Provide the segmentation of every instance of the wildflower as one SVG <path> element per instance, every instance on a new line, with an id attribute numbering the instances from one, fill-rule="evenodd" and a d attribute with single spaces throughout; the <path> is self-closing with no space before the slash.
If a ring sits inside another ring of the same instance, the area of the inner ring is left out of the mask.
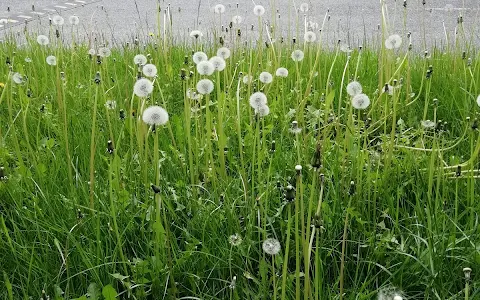
<path id="1" fill-rule="evenodd" d="M 196 86 L 198 92 L 203 95 L 210 94 L 214 89 L 214 85 L 212 81 L 208 79 L 203 79 L 199 81 Z"/>
<path id="2" fill-rule="evenodd" d="M 155 65 L 151 64 L 146 64 L 143 68 L 142 70 L 144 75 L 148 77 L 155 77 L 157 74 L 157 69 Z"/>
<path id="3" fill-rule="evenodd" d="M 231 53 L 229 49 L 225 47 L 223 47 L 217 50 L 217 56 L 218 56 L 224 59 L 224 60 L 228 59 L 231 55 Z"/>
<path id="4" fill-rule="evenodd" d="M 424 129 L 431 129 L 436 127 L 436 123 L 430 120 L 423 120 L 422 119 L 421 124 Z"/>
<path id="5" fill-rule="evenodd" d="M 215 66 L 209 61 L 201 61 L 201 62 L 197 64 L 197 70 L 200 75 L 212 75 L 215 70 Z"/>
<path id="6" fill-rule="evenodd" d="M 203 52 L 198 51 L 200 52 L 195 52 L 193 55 L 193 59 L 194 63 L 198 65 L 199 63 L 203 61 L 207 61 L 208 59 L 208 55 Z"/>
<path id="7" fill-rule="evenodd" d="M 288 71 L 286 68 L 282 67 L 281 67 L 276 70 L 276 76 L 279 77 L 288 77 L 289 72 Z"/>
<path id="8" fill-rule="evenodd" d="M 259 117 L 263 117 L 267 116 L 270 112 L 270 110 L 268 106 L 266 105 L 260 107 L 255 109 L 255 114 L 259 116 Z"/>
<path id="9" fill-rule="evenodd" d="M 263 16 L 265 12 L 265 8 L 263 6 L 259 5 L 255 5 L 254 9 L 253 10 L 253 11 L 255 15 L 261 17 L 259 16 Z"/>
<path id="10" fill-rule="evenodd" d="M 216 6 L 215 4 L 214 11 L 216 14 L 221 14 L 225 13 L 225 9 L 226 10 L 224 5 L 220 4 L 217 4 Z"/>
<path id="11" fill-rule="evenodd" d="M 65 25 L 64 24 L 64 18 L 58 15 L 57 15 L 52 18 L 52 20 L 53 24 L 59 26 Z"/>
<path id="12" fill-rule="evenodd" d="M 228 238 L 230 244 L 233 246 L 239 246 L 242 242 L 243 240 L 240 234 L 236 233 L 232 235 L 230 235 L 229 240 Z"/>
<path id="13" fill-rule="evenodd" d="M 0 89 L 3 89 L 5 86 L 6 85 L 2 82 L 0 82 Z"/>
<path id="14" fill-rule="evenodd" d="M 239 24 L 243 22 L 243 18 L 241 16 L 237 15 L 237 16 L 232 17 L 232 23 L 237 24 Z"/>
<path id="15" fill-rule="evenodd" d="M 226 66 L 226 62 L 225 61 L 222 57 L 217 56 L 213 56 L 215 57 L 210 58 L 209 62 L 211 63 L 216 71 L 222 71 L 224 70 Z"/>
<path id="16" fill-rule="evenodd" d="M 134 94 L 138 96 L 139 97 L 146 97 L 152 93 L 153 91 L 153 83 L 149 80 L 144 78 L 140 78 L 142 79 L 137 80 L 134 86 Z"/>
<path id="17" fill-rule="evenodd" d="M 304 58 L 304 52 L 300 50 L 294 50 L 292 53 L 291 57 L 295 62 L 299 62 L 303 60 Z"/>
<path id="18" fill-rule="evenodd" d="M 45 46 L 49 44 L 49 38 L 47 36 L 43 35 L 38 35 L 37 38 L 37 43 L 43 46 Z"/>
<path id="19" fill-rule="evenodd" d="M 268 72 L 262 72 L 259 77 L 259 79 L 262 83 L 267 84 L 271 83 L 273 80 L 273 75 Z"/>
<path id="20" fill-rule="evenodd" d="M 102 57 L 109 57 L 111 55 L 111 51 L 110 49 L 106 47 L 103 47 L 98 49 L 98 55 L 100 55 Z"/>
<path id="21" fill-rule="evenodd" d="M 199 30 L 194 30 L 190 32 L 190 37 L 197 39 L 200 37 L 203 37 L 203 33 Z"/>
<path id="22" fill-rule="evenodd" d="M 16 84 L 22 84 L 24 81 L 23 74 L 22 76 L 19 72 L 13 74 L 12 79 Z"/>
<path id="23" fill-rule="evenodd" d="M 74 15 L 72 16 L 70 16 L 69 19 L 69 23 L 72 25 L 78 25 L 79 23 L 79 17 Z"/>
<path id="24" fill-rule="evenodd" d="M 304 12 L 308 12 L 309 8 L 309 7 L 308 3 L 302 3 L 300 6 L 300 11 L 306 13 Z"/>
<path id="25" fill-rule="evenodd" d="M 385 47 L 388 49 L 396 49 L 400 47 L 402 43 L 402 41 L 401 37 L 397 34 L 392 34 L 394 35 L 390 35 L 385 41 Z"/>
<path id="26" fill-rule="evenodd" d="M 168 114 L 166 110 L 159 106 L 151 106 L 144 110 L 144 111 L 142 115 L 142 119 L 146 124 L 151 125 L 156 125 L 154 126 L 162 125 L 166 124 L 168 122 L 169 118 Z"/>
<path id="27" fill-rule="evenodd" d="M 243 83 L 246 84 L 250 84 L 253 80 L 253 76 L 247 74 L 243 76 L 242 79 Z M 479 105 L 480 107 L 480 104 Z"/>
<path id="28" fill-rule="evenodd" d="M 137 65 L 145 65 L 147 63 L 147 59 L 145 55 L 139 54 L 134 57 L 134 63 Z"/>
<path id="29" fill-rule="evenodd" d="M 57 64 L 57 60 L 55 56 L 51 55 L 52 56 L 48 56 L 46 59 L 47 64 L 52 65 L 50 66 L 55 66 Z"/>
<path id="30" fill-rule="evenodd" d="M 289 131 L 294 134 L 298 134 L 300 133 L 302 129 L 298 127 L 298 122 L 296 121 L 292 121 L 290 130 Z"/>
<path id="31" fill-rule="evenodd" d="M 480 95 L 478 96 L 476 101 L 478 106 L 480 106 Z"/>
<path id="32" fill-rule="evenodd" d="M 362 110 L 367 108 L 370 104 L 370 100 L 368 96 L 364 94 L 356 94 L 352 99 L 352 106 L 356 109 Z"/>
<path id="33" fill-rule="evenodd" d="M 353 97 L 357 95 L 362 93 L 362 87 L 360 83 L 356 81 L 351 81 L 347 86 L 347 93 L 351 96 Z"/>
<path id="34" fill-rule="evenodd" d="M 279 253 L 281 247 L 279 241 L 273 238 L 269 238 L 265 240 L 262 245 L 262 248 L 264 252 L 270 255 L 275 255 Z"/>
<path id="35" fill-rule="evenodd" d="M 89 55 L 92 56 L 96 55 L 96 53 L 95 49 L 91 48 L 88 52 Z"/>
<path id="36" fill-rule="evenodd" d="M 109 110 L 114 110 L 116 109 L 116 105 L 117 105 L 115 100 L 107 100 L 105 104 L 105 107 Z"/>
<path id="37" fill-rule="evenodd" d="M 316 34 L 312 31 L 308 31 L 306 32 L 305 32 L 304 36 L 304 40 L 307 42 L 312 43 L 310 42 L 315 42 L 316 40 Z"/>
<path id="38" fill-rule="evenodd" d="M 260 109 L 262 107 L 267 105 L 267 98 L 265 94 L 261 92 L 256 92 L 250 96 L 249 102 L 252 108 L 256 109 Z"/>

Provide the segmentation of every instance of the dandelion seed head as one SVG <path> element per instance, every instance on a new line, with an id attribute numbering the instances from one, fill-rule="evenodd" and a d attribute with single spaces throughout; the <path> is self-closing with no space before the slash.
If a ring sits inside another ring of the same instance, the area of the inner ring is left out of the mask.
<path id="1" fill-rule="evenodd" d="M 396 49 L 400 47 L 402 43 L 402 38 L 397 34 L 392 34 L 394 35 L 390 35 L 385 41 L 385 47 L 388 49 Z"/>
<path id="2" fill-rule="evenodd" d="M 300 6 L 300 11 L 306 13 L 304 12 L 308 12 L 309 8 L 309 7 L 308 3 L 302 3 Z"/>
<path id="3" fill-rule="evenodd" d="M 296 121 L 292 121 L 290 130 L 289 131 L 294 134 L 298 134 L 300 133 L 302 129 L 299 127 L 298 126 L 298 122 Z"/>
<path id="4" fill-rule="evenodd" d="M 117 106 L 117 104 L 115 100 L 107 100 L 105 104 L 105 107 L 109 110 L 115 110 Z"/>
<path id="5" fill-rule="evenodd" d="M 430 120 L 422 120 L 421 122 L 421 126 L 425 129 L 431 129 L 435 128 L 436 124 L 436 123 Z"/>
<path id="6" fill-rule="evenodd" d="M 197 64 L 197 70 L 200 75 L 212 75 L 215 70 L 215 66 L 209 61 L 202 61 Z"/>
<path id="7" fill-rule="evenodd" d="M 385 93 L 386 93 L 391 96 L 392 95 L 394 94 L 394 88 L 396 88 L 390 85 L 391 84 L 387 84 L 383 87 L 382 92 Z"/>
<path id="8" fill-rule="evenodd" d="M 224 60 L 228 59 L 231 55 L 231 51 L 227 48 L 226 47 L 222 47 L 217 50 L 217 56 L 218 56 L 224 59 Z"/>
<path id="9" fill-rule="evenodd" d="M 37 43 L 43 46 L 45 46 L 49 44 L 49 38 L 47 36 L 43 35 L 38 35 L 37 38 Z"/>
<path id="10" fill-rule="evenodd" d="M 145 78 L 140 78 L 142 79 L 137 80 L 134 86 L 134 94 L 138 96 L 139 97 L 146 97 L 152 93 L 153 91 L 153 83 L 149 80 Z"/>
<path id="11" fill-rule="evenodd" d="M 347 93 L 352 97 L 362 93 L 362 87 L 360 83 L 356 81 L 351 81 L 347 86 Z"/>
<path id="12" fill-rule="evenodd" d="M 142 69 L 144 75 L 148 77 L 154 77 L 156 76 L 158 71 L 157 70 L 156 66 L 152 64 L 146 64 Z"/>
<path id="13" fill-rule="evenodd" d="M 95 49 L 91 48 L 88 52 L 88 54 L 92 56 L 96 55 L 96 53 Z"/>
<path id="14" fill-rule="evenodd" d="M 220 4 L 217 4 L 216 6 L 215 4 L 214 11 L 216 14 L 221 14 L 225 13 L 225 9 L 226 10 L 224 5 Z"/>
<path id="15" fill-rule="evenodd" d="M 247 74 L 243 76 L 242 79 L 242 80 L 244 84 L 248 84 L 252 82 L 253 81 L 253 77 L 254 76 L 250 75 Z M 480 104 L 479 105 L 480 107 Z"/>
<path id="16" fill-rule="evenodd" d="M 292 53 L 291 57 L 295 62 L 299 62 L 303 60 L 304 58 L 304 52 L 300 50 L 294 50 Z"/>
<path id="17" fill-rule="evenodd" d="M 24 81 L 24 76 L 17 72 L 13 74 L 12 78 L 13 82 L 15 82 L 17 84 L 22 84 Z"/>
<path id="18" fill-rule="evenodd" d="M 198 65 L 199 63 L 203 61 L 207 61 L 208 59 L 208 57 L 206 53 L 202 52 L 198 51 L 200 52 L 195 52 L 193 55 L 193 59 L 194 63 Z"/>
<path id="19" fill-rule="evenodd" d="M 65 25 L 64 24 L 64 18 L 59 15 L 55 15 L 52 19 L 53 24 L 59 26 Z"/>
<path id="20" fill-rule="evenodd" d="M 229 236 L 229 243 L 233 246 L 239 246 L 242 242 L 243 240 L 240 234 L 236 233 L 234 234 Z"/>
<path id="21" fill-rule="evenodd" d="M 362 110 L 367 108 L 370 104 L 370 100 L 368 96 L 364 94 L 356 94 L 352 99 L 352 106 L 356 109 Z"/>
<path id="22" fill-rule="evenodd" d="M 267 84 L 271 83 L 273 81 L 273 77 L 271 73 L 264 71 L 259 75 L 259 79 L 262 83 Z"/>
<path id="23" fill-rule="evenodd" d="M 249 102 L 252 108 L 256 109 L 260 109 L 262 107 L 267 105 L 267 97 L 264 93 L 260 92 L 256 92 L 250 96 Z"/>
<path id="24" fill-rule="evenodd" d="M 203 95 L 210 94 L 214 89 L 214 85 L 212 81 L 208 79 L 203 79 L 199 81 L 198 82 L 196 86 L 198 92 Z"/>
<path id="25" fill-rule="evenodd" d="M 288 71 L 286 68 L 282 67 L 281 67 L 276 70 L 276 76 L 279 77 L 288 77 L 289 72 Z"/>
<path id="26" fill-rule="evenodd" d="M 57 60 L 55 56 L 51 55 L 47 57 L 46 60 L 47 64 L 53 66 L 55 66 L 57 64 Z"/>
<path id="27" fill-rule="evenodd" d="M 268 106 L 269 105 L 265 105 L 255 109 L 255 114 L 259 116 L 260 117 L 264 117 L 269 115 L 270 111 L 270 110 Z"/>
<path id="28" fill-rule="evenodd" d="M 351 50 L 350 46 L 347 44 L 344 44 L 340 45 L 340 51 L 344 52 L 345 53 L 350 53 L 354 50 Z"/>
<path id="29" fill-rule="evenodd" d="M 216 71 L 222 71 L 224 70 L 226 66 L 226 62 L 225 61 L 222 57 L 217 56 L 213 56 L 215 57 L 210 58 L 209 62 L 211 63 Z"/>
<path id="30" fill-rule="evenodd" d="M 480 106 L 480 95 L 479 95 L 476 100 L 478 106 Z"/>
<path id="31" fill-rule="evenodd" d="M 32 61 L 32 59 L 28 57 L 26 57 L 25 60 L 26 63 L 31 63 Z"/>
<path id="32" fill-rule="evenodd" d="M 237 15 L 233 17 L 232 18 L 232 23 L 237 24 L 241 24 L 243 22 L 243 18 L 241 16 Z"/>
<path id="33" fill-rule="evenodd" d="M 264 252 L 270 255 L 275 255 L 279 253 L 281 248 L 280 243 L 277 239 L 271 238 L 269 238 L 265 240 L 262 245 L 262 248 Z"/>
<path id="34" fill-rule="evenodd" d="M 98 55 L 100 55 L 102 57 L 109 57 L 111 54 L 111 50 L 109 48 L 105 47 L 102 47 L 98 49 Z"/>
<path id="35" fill-rule="evenodd" d="M 254 14 L 257 16 L 263 16 L 265 12 L 265 8 L 261 5 L 255 5 L 253 9 Z"/>
<path id="36" fill-rule="evenodd" d="M 194 100 L 198 100 L 202 98 L 202 95 L 197 92 L 196 90 L 189 88 L 188 90 L 187 88 L 186 94 L 187 98 Z"/>
<path id="37" fill-rule="evenodd" d="M 147 63 L 147 59 L 146 56 L 142 54 L 137 54 L 139 55 L 135 55 L 134 59 L 133 59 L 135 64 L 138 65 L 145 65 Z"/>
<path id="38" fill-rule="evenodd" d="M 167 123 L 169 119 L 169 115 L 165 109 L 159 106 L 151 106 L 144 110 L 144 111 L 142 115 L 142 119 L 146 124 L 151 125 L 163 125 Z"/>
<path id="39" fill-rule="evenodd" d="M 80 21 L 79 17 L 74 15 L 73 15 L 69 17 L 69 23 L 72 25 L 78 25 Z"/>
<path id="40" fill-rule="evenodd" d="M 403 297 L 399 295 L 395 295 L 393 298 L 393 300 L 403 300 Z"/>
<path id="41" fill-rule="evenodd" d="M 306 31 L 304 35 L 304 39 L 305 41 L 310 43 L 315 42 L 317 38 L 315 33 L 312 31 Z"/>
<path id="42" fill-rule="evenodd" d="M 203 33 L 199 30 L 192 30 L 190 33 L 190 37 L 197 39 L 201 37 L 203 37 Z"/>

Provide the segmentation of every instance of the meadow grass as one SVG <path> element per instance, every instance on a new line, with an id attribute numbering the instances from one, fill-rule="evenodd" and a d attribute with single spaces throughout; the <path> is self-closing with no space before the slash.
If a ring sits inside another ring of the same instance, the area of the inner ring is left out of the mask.
<path id="1" fill-rule="evenodd" d="M 146 43 L 134 43 L 111 49 L 111 56 L 90 55 L 87 44 L 63 44 L 52 31 L 50 45 L 38 45 L 35 35 L 25 34 L 26 44 L 21 46 L 11 37 L 0 44 L 0 121 L 0 234 L 1 299 L 210 299 L 480 299 L 478 272 L 480 268 L 479 195 L 478 189 L 480 142 L 477 97 L 480 92 L 480 60 L 475 46 L 467 43 L 452 48 L 413 52 L 405 41 L 399 49 L 388 50 L 383 42 L 346 51 L 339 43 L 329 48 L 317 43 L 274 39 L 259 20 L 263 42 L 245 44 L 231 32 L 214 31 L 212 39 L 174 44 L 170 30 Z M 211 58 L 223 45 L 219 36 L 231 34 L 226 68 L 209 76 L 199 74 L 191 57 L 194 52 L 203 51 Z M 141 64 L 134 64 L 134 56 L 141 54 L 159 70 L 153 80 L 153 92 L 144 98 L 134 94 L 134 84 L 143 77 Z M 148 126 L 142 118 L 146 108 L 157 104 L 167 110 L 170 118 L 165 125 Z M 366 109 L 357 109 L 346 87 L 351 81 L 358 81 L 371 102 Z M 267 97 L 269 113 L 261 114 L 248 104 L 253 93 L 262 91 Z M 287 77 L 274 76 L 272 83 L 261 83 L 258 75 L 265 70 L 273 74 L 281 66 L 290 71 Z M 193 94 L 200 79 L 212 79 L 213 92 L 203 95 Z M 304 60 L 293 61 L 292 51 L 302 49 Z M 56 66 L 45 63 L 48 55 L 56 56 Z"/>

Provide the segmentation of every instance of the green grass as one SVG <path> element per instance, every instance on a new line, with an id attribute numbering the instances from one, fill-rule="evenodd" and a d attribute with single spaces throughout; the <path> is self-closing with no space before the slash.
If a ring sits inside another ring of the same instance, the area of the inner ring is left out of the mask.
<path id="1" fill-rule="evenodd" d="M 0 73 L 0 166 L 4 168 L 0 185 L 0 287 L 0 299 L 36 299 L 48 295 L 53 299 L 102 299 L 121 294 L 120 299 L 218 299 L 372 299 L 395 290 L 406 299 L 480 299 L 478 273 L 480 269 L 479 192 L 478 186 L 480 138 L 476 100 L 480 90 L 480 56 L 472 45 L 463 56 L 459 48 L 444 52 L 434 48 L 428 57 L 407 50 L 408 44 L 395 52 L 376 45 L 354 50 L 350 56 L 336 48 L 330 50 L 321 46 L 285 43 L 259 47 L 236 42 L 229 47 L 232 52 L 225 70 L 208 77 L 216 84 L 212 94 L 201 99 L 198 112 L 195 101 L 185 97 L 187 88 L 194 88 L 199 78 L 191 58 L 192 51 L 201 49 L 212 57 L 221 46 L 215 42 L 194 45 L 163 42 L 114 48 L 109 58 L 89 57 L 86 45 L 64 46 L 52 36 L 53 45 L 39 46 L 33 37 L 27 36 L 28 45 L 21 47 L 11 38 L 0 45 L 1 60 Z M 137 54 L 149 54 L 149 61 L 159 68 L 152 95 L 144 100 L 132 94 L 138 71 L 132 58 Z M 167 109 L 170 121 L 153 131 L 139 119 L 143 108 L 157 104 Z M 359 81 L 372 103 L 366 110 L 354 110 L 345 86 L 354 79 Z M 255 116 L 248 102 L 251 93 L 261 90 L 267 95 L 270 114 L 262 118 Z M 262 70 L 274 73 L 279 66 L 288 68 L 290 75 L 265 85 L 256 79 Z M 262 241 L 273 236 L 282 246 L 279 255 L 271 256 L 262 251 Z M 289 57 L 294 49 L 304 49 L 306 58 L 297 64 Z M 14 71 L 29 77 L 22 85 L 11 81 Z M 393 96 L 381 92 L 384 84 L 397 82 Z M 229 236 L 238 233 L 243 240 L 239 246 L 229 244 Z M 45 56 L 57 55 L 57 66 L 46 65 Z M 241 73 L 254 75 L 252 84 L 243 84 Z M 289 130 L 295 119 L 302 131 L 295 135 Z M 473 268 L 471 281 L 466 281 L 462 268 Z M 422 119 L 436 122 L 433 129 L 422 128 Z M 107 100 L 116 100 L 116 109 L 106 109 Z M 113 141 L 114 153 L 106 152 L 108 140 Z M 161 192 L 153 193 L 152 184 Z M 427 78 L 429 67 L 434 72 Z"/>

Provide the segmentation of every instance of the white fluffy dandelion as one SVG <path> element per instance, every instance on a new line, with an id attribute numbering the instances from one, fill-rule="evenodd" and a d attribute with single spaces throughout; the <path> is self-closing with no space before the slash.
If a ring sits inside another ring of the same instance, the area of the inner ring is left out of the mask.
<path id="1" fill-rule="evenodd" d="M 249 102 L 251 107 L 255 109 L 259 109 L 262 107 L 267 105 L 267 98 L 265 94 L 261 92 L 256 92 L 250 96 Z"/>
<path id="2" fill-rule="evenodd" d="M 88 52 L 88 54 L 92 56 L 96 55 L 96 53 L 95 49 L 91 48 Z"/>
<path id="3" fill-rule="evenodd" d="M 370 100 L 368 96 L 364 94 L 356 94 L 352 99 L 352 106 L 356 109 L 362 110 L 367 108 L 370 104 Z"/>
<path id="4" fill-rule="evenodd" d="M 348 94 L 353 97 L 357 95 L 362 93 L 362 87 L 360 83 L 356 81 L 353 81 L 348 84 L 346 89 Z"/>
<path id="5" fill-rule="evenodd" d="M 265 116 L 269 115 L 270 111 L 269 107 L 267 106 L 269 105 L 265 105 L 255 109 L 255 114 L 261 117 L 265 117 Z"/>
<path id="6" fill-rule="evenodd" d="M 195 90 L 191 88 L 189 88 L 188 90 L 187 88 L 186 94 L 187 98 L 194 100 L 198 100 L 202 98 L 202 95 L 200 94 Z"/>
<path id="7" fill-rule="evenodd" d="M 47 36 L 43 35 L 38 35 L 37 38 L 37 43 L 43 46 L 45 46 L 49 44 L 49 38 Z"/>
<path id="8" fill-rule="evenodd" d="M 265 12 L 265 8 L 263 6 L 259 5 L 255 5 L 253 9 L 254 14 L 257 16 L 263 16 Z"/>
<path id="9" fill-rule="evenodd" d="M 69 23 L 72 25 L 78 25 L 80 21 L 79 17 L 74 15 L 73 15 L 69 17 Z"/>
<path id="10" fill-rule="evenodd" d="M 193 62 L 198 65 L 199 63 L 203 61 L 207 61 L 208 59 L 208 57 L 206 53 L 199 51 L 200 52 L 195 52 L 193 55 Z"/>
<path id="11" fill-rule="evenodd" d="M 271 83 L 273 81 L 273 77 L 271 73 L 264 71 L 259 75 L 259 79 L 262 83 L 267 84 Z"/>
<path id="12" fill-rule="evenodd" d="M 312 31 L 306 31 L 304 35 L 304 39 L 305 41 L 310 43 L 315 42 L 317 38 L 315 33 Z"/>
<path id="13" fill-rule="evenodd" d="M 222 71 L 224 70 L 226 66 L 226 62 L 225 61 L 222 57 L 217 56 L 213 56 L 215 57 L 210 58 L 209 62 L 211 63 L 216 71 Z"/>
<path id="14" fill-rule="evenodd" d="M 55 56 L 51 55 L 47 57 L 46 60 L 47 64 L 53 66 L 55 66 L 57 64 L 57 60 Z"/>
<path id="15" fill-rule="evenodd" d="M 232 18 L 232 23 L 237 24 L 241 24 L 243 22 L 243 18 L 241 16 L 237 15 L 233 17 Z"/>
<path id="16" fill-rule="evenodd" d="M 480 95 L 478 96 L 476 101 L 478 106 L 480 106 Z"/>
<path id="17" fill-rule="evenodd" d="M 286 68 L 282 67 L 281 67 L 276 70 L 276 76 L 279 77 L 288 77 L 289 72 L 288 71 Z"/>
<path id="18" fill-rule="evenodd" d="M 251 75 L 246 74 L 246 76 L 245 74 L 242 78 L 243 83 L 246 84 L 250 84 L 253 80 L 253 76 Z M 480 104 L 479 105 L 480 107 Z"/>
<path id="19" fill-rule="evenodd" d="M 300 50 L 294 50 L 292 53 L 291 57 L 295 62 L 299 62 L 303 60 L 304 58 L 304 52 Z"/>
<path id="20" fill-rule="evenodd" d="M 210 94 L 214 89 L 214 85 L 212 81 L 208 79 L 203 79 L 199 81 L 196 86 L 198 93 L 202 94 L 203 95 Z"/>
<path id="21" fill-rule="evenodd" d="M 209 61 L 202 61 L 197 64 L 197 70 L 200 75 L 212 75 L 215 70 L 215 66 Z"/>
<path id="22" fill-rule="evenodd" d="M 218 56 L 224 59 L 224 60 L 228 59 L 231 55 L 231 51 L 227 48 L 226 47 L 222 47 L 217 50 L 217 56 Z"/>
<path id="23" fill-rule="evenodd" d="M 151 64 L 146 64 L 142 69 L 144 75 L 148 77 L 155 77 L 157 74 L 157 69 L 155 65 Z"/>
<path id="24" fill-rule="evenodd" d="M 382 92 L 385 93 L 386 93 L 391 96 L 392 95 L 394 94 L 394 87 L 389 84 L 387 84 L 383 87 Z"/>
<path id="25" fill-rule="evenodd" d="M 109 110 L 115 110 L 117 106 L 117 104 L 115 100 L 107 100 L 105 104 L 105 107 Z"/>
<path id="26" fill-rule="evenodd" d="M 98 55 L 100 55 L 102 57 L 109 57 L 111 54 L 111 50 L 109 48 L 105 47 L 102 47 L 98 49 Z"/>
<path id="27" fill-rule="evenodd" d="M 309 7 L 308 3 L 302 3 L 300 6 L 300 11 L 306 13 L 304 12 L 308 12 L 309 8 Z"/>
<path id="28" fill-rule="evenodd" d="M 385 47 L 388 49 L 396 49 L 400 47 L 402 43 L 402 38 L 397 34 L 392 34 L 394 35 L 390 35 L 385 41 Z"/>
<path id="29" fill-rule="evenodd" d="M 133 60 L 136 65 L 145 65 L 147 63 L 147 59 L 145 55 L 141 54 L 138 54 L 137 56 L 136 54 Z"/>
<path id="30" fill-rule="evenodd" d="M 349 53 L 351 53 L 353 51 L 348 44 L 343 44 L 341 45 L 340 46 L 340 51 L 341 51 L 348 54 Z"/>
<path id="31" fill-rule="evenodd" d="M 144 111 L 142 115 L 142 119 L 146 124 L 151 125 L 163 125 L 167 123 L 169 119 L 169 115 L 165 109 L 159 106 L 151 106 L 144 110 Z"/>
<path id="32" fill-rule="evenodd" d="M 240 234 L 236 233 L 234 234 L 229 236 L 229 243 L 233 246 L 239 246 L 242 242 L 243 240 Z"/>
<path id="33" fill-rule="evenodd" d="M 64 18 L 59 15 L 55 15 L 52 19 L 53 24 L 59 26 L 65 25 L 64 24 Z"/>
<path id="34" fill-rule="evenodd" d="M 153 91 L 153 83 L 149 80 L 144 78 L 140 78 L 142 79 L 137 80 L 134 86 L 134 94 L 138 96 L 139 97 L 146 97 L 152 93 Z"/>
<path id="35" fill-rule="evenodd" d="M 298 122 L 296 121 L 292 121 L 291 126 L 292 127 L 288 130 L 292 133 L 296 135 L 300 133 L 301 133 L 302 129 L 303 128 L 298 127 Z"/>
<path id="36" fill-rule="evenodd" d="M 12 78 L 13 82 L 15 82 L 17 84 L 22 84 L 24 80 L 23 74 L 22 76 L 21 74 L 17 72 L 13 74 Z"/>
<path id="37" fill-rule="evenodd" d="M 430 129 L 435 128 L 436 124 L 436 123 L 430 120 L 423 120 L 422 119 L 421 124 L 424 129 Z"/>
<path id="38" fill-rule="evenodd" d="M 399 295 L 395 295 L 393 298 L 393 300 L 403 300 L 403 297 Z"/>
<path id="39" fill-rule="evenodd" d="M 190 33 L 190 37 L 197 39 L 201 37 L 203 37 L 203 33 L 199 30 L 192 30 Z"/>
<path id="40" fill-rule="evenodd" d="M 281 248 L 280 243 L 277 239 L 271 238 L 269 238 L 264 241 L 262 245 L 262 248 L 264 252 L 270 255 L 275 255 L 279 253 Z"/>
<path id="41" fill-rule="evenodd" d="M 225 9 L 226 10 L 224 5 L 220 4 L 217 4 L 216 6 L 215 4 L 214 11 L 216 14 L 221 14 L 225 13 Z"/>

